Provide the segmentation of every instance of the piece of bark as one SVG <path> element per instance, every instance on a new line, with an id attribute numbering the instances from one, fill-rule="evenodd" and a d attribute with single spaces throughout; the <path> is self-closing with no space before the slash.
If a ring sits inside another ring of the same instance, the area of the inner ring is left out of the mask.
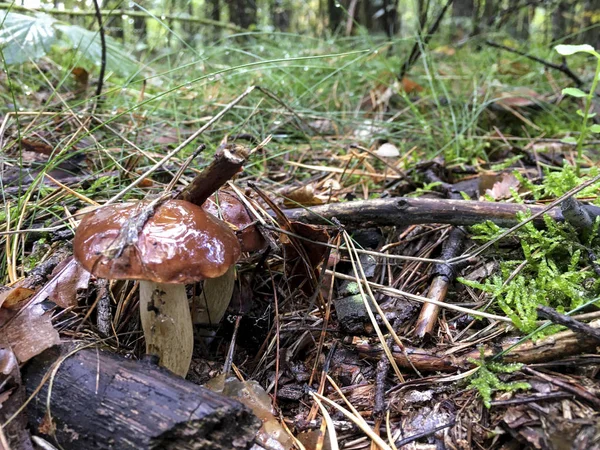
<path id="1" fill-rule="evenodd" d="M 521 222 L 516 218 L 516 213 L 529 211 L 533 214 L 539 213 L 545 207 L 536 205 L 524 205 L 516 204 L 458 200 L 414 198 L 397 197 L 397 198 L 364 200 L 344 203 L 335 203 L 313 207 L 284 210 L 285 215 L 291 220 L 314 224 L 327 224 L 334 217 L 347 227 L 366 228 L 381 226 L 402 226 L 406 225 L 440 223 L 458 226 L 470 226 L 489 220 L 502 227 L 511 227 Z M 589 205 L 581 205 L 582 209 L 593 218 L 600 215 L 600 207 Z M 564 217 L 559 208 L 555 206 L 546 213 L 556 221 L 564 221 Z M 538 217 L 533 221 L 536 226 L 543 226 L 543 217 Z"/>
<path id="2" fill-rule="evenodd" d="M 589 351 L 594 351 L 597 345 L 596 341 L 580 335 L 569 330 L 545 337 L 534 342 L 527 341 L 509 350 L 502 358 L 501 362 L 530 364 L 547 362 Z M 446 354 L 440 351 L 428 350 L 406 346 L 406 354 L 395 346 L 392 351 L 393 357 L 399 366 L 408 369 L 415 368 L 420 371 L 426 372 L 437 371 L 445 372 L 471 368 L 475 366 L 469 359 L 480 360 L 480 350 L 476 348 L 460 355 Z M 370 359 L 378 359 L 382 352 L 379 346 L 373 346 L 363 342 L 359 342 L 356 347 L 360 355 Z M 491 357 L 502 351 L 507 350 L 516 343 L 516 339 L 510 339 L 495 347 L 485 347 L 484 356 Z M 600 320 L 594 320 L 587 325 L 596 328 L 600 328 Z"/>
<path id="3" fill-rule="evenodd" d="M 53 379 L 50 401 L 51 423 L 47 414 L 48 382 L 28 405 L 30 424 L 34 426 L 34 434 L 40 433 L 66 450 L 113 449 L 125 450 L 162 449 L 248 449 L 261 423 L 249 410 L 238 402 L 208 390 L 178 377 L 148 361 L 135 361 L 94 349 L 82 349 L 62 361 Z M 47 374 L 70 351 L 67 346 L 53 347 L 30 361 L 23 370 L 23 378 L 28 394 L 32 394 Z M 48 435 L 53 429 L 56 440 Z"/>
<path id="4" fill-rule="evenodd" d="M 585 207 L 586 206 L 572 197 L 567 197 L 561 204 L 561 211 L 566 221 L 572 225 L 575 228 L 582 238 L 587 239 L 591 233 L 593 229 L 595 219 Z"/>

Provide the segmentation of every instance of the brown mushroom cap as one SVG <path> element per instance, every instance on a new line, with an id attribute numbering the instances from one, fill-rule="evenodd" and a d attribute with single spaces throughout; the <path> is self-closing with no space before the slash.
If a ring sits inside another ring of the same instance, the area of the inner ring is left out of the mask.
<path id="1" fill-rule="evenodd" d="M 241 251 L 237 238 L 225 223 L 193 204 L 182 200 L 170 200 L 158 207 L 151 218 L 147 221 L 134 244 L 126 246 L 120 255 L 116 252 L 117 244 L 122 241 L 121 231 L 128 221 L 140 213 L 143 202 L 104 206 L 90 213 L 83 218 L 76 232 L 74 240 L 74 256 L 84 268 L 100 278 L 115 279 L 132 279 L 149 280 L 162 283 L 190 283 L 223 275 L 239 258 Z"/>
<path id="2" fill-rule="evenodd" d="M 266 245 L 266 241 L 256 226 L 254 221 L 248 213 L 245 206 L 237 196 L 225 191 L 219 191 L 217 199 L 214 194 L 206 200 L 202 207 L 206 211 L 216 217 L 220 218 L 239 229 L 236 233 L 240 242 L 242 251 L 247 252 L 251 252 L 263 249 Z"/>

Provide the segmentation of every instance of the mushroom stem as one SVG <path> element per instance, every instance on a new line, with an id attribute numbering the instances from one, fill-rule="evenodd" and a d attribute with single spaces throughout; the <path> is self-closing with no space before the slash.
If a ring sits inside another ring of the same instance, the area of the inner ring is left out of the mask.
<path id="1" fill-rule="evenodd" d="M 232 297 L 235 283 L 235 265 L 233 265 L 224 274 L 219 277 L 204 280 L 202 295 L 195 299 L 194 317 L 193 323 L 201 325 L 218 325 L 221 321 L 228 307 Z"/>
<path id="2" fill-rule="evenodd" d="M 185 288 L 185 284 L 170 284 L 141 280 L 139 285 L 140 295 L 140 316 L 146 344 L 146 352 L 158 356 L 160 365 L 180 376 L 185 377 L 190 367 L 194 342 L 193 337 L 193 326 Z"/>

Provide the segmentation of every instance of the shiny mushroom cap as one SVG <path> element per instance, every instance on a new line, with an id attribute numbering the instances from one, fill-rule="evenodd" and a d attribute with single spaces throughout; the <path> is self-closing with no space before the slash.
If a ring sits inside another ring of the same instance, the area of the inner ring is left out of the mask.
<path id="1" fill-rule="evenodd" d="M 242 251 L 247 252 L 257 251 L 262 249 L 266 246 L 266 241 L 256 226 L 254 221 L 248 213 L 245 206 L 237 196 L 225 191 L 220 191 L 216 194 L 212 194 L 201 207 L 206 211 L 216 217 L 222 218 L 226 222 L 237 228 L 236 233 L 240 242 Z"/>
<path id="2" fill-rule="evenodd" d="M 226 224 L 194 204 L 180 200 L 170 200 L 157 207 L 140 232 L 132 239 L 137 241 L 123 247 L 125 231 L 147 204 L 143 202 L 112 205 L 99 208 L 85 216 L 77 229 L 73 245 L 75 258 L 87 270 L 98 277 L 109 279 L 132 279 L 149 280 L 162 283 L 190 283 L 223 275 L 240 257 L 240 245 L 236 237 Z"/>

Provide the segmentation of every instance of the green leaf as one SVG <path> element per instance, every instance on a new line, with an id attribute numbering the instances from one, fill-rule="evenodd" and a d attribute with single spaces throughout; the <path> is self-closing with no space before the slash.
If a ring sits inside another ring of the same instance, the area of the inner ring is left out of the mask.
<path id="1" fill-rule="evenodd" d="M 585 97 L 587 97 L 588 94 L 577 88 L 569 87 L 571 88 L 565 88 L 561 91 L 563 95 L 567 95 L 578 98 Z"/>
<path id="2" fill-rule="evenodd" d="M 594 55 L 598 55 L 598 54 L 591 45 L 587 44 L 580 45 L 558 45 L 554 48 L 558 53 L 564 56 L 567 56 L 582 52 Z"/>
<path id="3" fill-rule="evenodd" d="M 57 24 L 56 28 L 62 32 L 69 42 L 71 47 L 80 52 L 84 58 L 97 65 L 101 64 L 101 52 L 102 50 L 100 37 L 98 32 L 90 31 L 76 25 Z M 107 58 L 107 69 L 122 75 L 130 75 L 137 70 L 137 65 L 135 61 L 124 52 L 124 50 L 120 44 L 110 37 L 106 36 Z"/>
<path id="4" fill-rule="evenodd" d="M 577 140 L 573 137 L 568 137 L 561 139 L 561 142 L 567 144 L 576 144 L 577 142 Z"/>
<path id="5" fill-rule="evenodd" d="M 585 118 L 592 118 L 596 116 L 596 113 L 590 113 L 586 114 L 580 109 L 579 108 L 576 112 L 580 117 Z"/>
<path id="6" fill-rule="evenodd" d="M 590 131 L 594 133 L 600 133 L 600 125 L 598 124 L 594 124 L 590 126 Z"/>
<path id="7" fill-rule="evenodd" d="M 4 13 L 0 11 L 0 22 L 2 26 L 0 30 L 0 46 L 5 60 L 7 64 L 20 64 L 32 60 L 36 60 L 46 55 L 56 40 L 56 34 L 53 25 L 56 20 L 47 15 L 30 16 L 9 12 Z"/>

